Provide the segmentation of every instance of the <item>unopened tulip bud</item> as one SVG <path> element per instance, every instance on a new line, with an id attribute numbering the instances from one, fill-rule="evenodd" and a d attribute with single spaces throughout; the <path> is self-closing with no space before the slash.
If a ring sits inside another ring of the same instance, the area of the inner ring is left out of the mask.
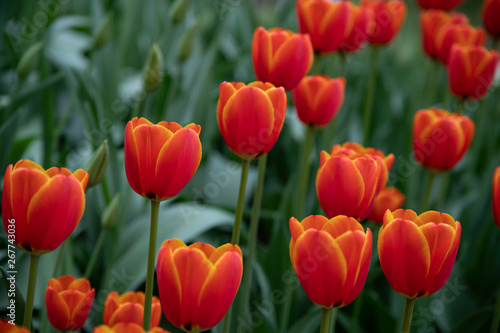
<path id="1" fill-rule="evenodd" d="M 179 54 L 179 59 L 183 62 L 188 59 L 192 52 L 194 45 L 195 38 L 198 31 L 199 24 L 199 20 L 195 20 L 189 27 L 184 34 L 180 45 Z"/>
<path id="2" fill-rule="evenodd" d="M 103 213 L 101 217 L 102 226 L 107 229 L 109 229 L 113 227 L 120 213 L 120 201 L 121 197 L 120 193 L 117 193 L 106 208 Z"/>
<path id="3" fill-rule="evenodd" d="M 190 6 L 191 2 L 191 0 L 176 0 L 172 6 L 171 13 L 172 20 L 174 24 L 175 25 L 183 21 Z"/>
<path id="4" fill-rule="evenodd" d="M 39 58 L 40 58 L 40 53 L 43 47 L 43 42 L 38 42 L 30 47 L 23 55 L 18 63 L 17 70 L 19 77 L 23 78 L 27 77 L 36 66 Z"/>
<path id="5" fill-rule="evenodd" d="M 108 41 L 111 34 L 111 30 L 112 14 L 107 14 L 101 21 L 96 31 L 96 33 L 94 37 L 94 48 L 97 49 L 101 48 Z"/>
<path id="6" fill-rule="evenodd" d="M 143 80 L 145 89 L 149 91 L 155 90 L 163 81 L 163 55 L 158 45 L 155 43 L 153 45 L 144 69 L 143 76 Z"/>
<path id="7" fill-rule="evenodd" d="M 94 153 L 87 165 L 85 169 L 89 174 L 89 179 L 87 189 L 100 183 L 104 177 L 108 162 L 108 158 L 109 154 L 108 144 L 107 140 L 104 140 Z"/>

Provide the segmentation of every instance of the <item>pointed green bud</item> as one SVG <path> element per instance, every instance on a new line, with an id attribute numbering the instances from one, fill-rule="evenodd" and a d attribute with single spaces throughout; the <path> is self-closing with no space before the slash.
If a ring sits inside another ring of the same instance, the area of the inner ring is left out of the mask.
<path id="1" fill-rule="evenodd" d="M 113 227 L 119 216 L 120 212 L 120 201 L 121 197 L 120 193 L 117 193 L 113 198 L 102 214 L 101 218 L 101 222 L 103 227 L 109 229 Z"/>
<path id="2" fill-rule="evenodd" d="M 36 66 L 40 57 L 41 50 L 43 49 L 43 42 L 38 42 L 31 46 L 23 55 L 18 63 L 17 70 L 19 77 L 23 78 L 27 77 Z"/>
<path id="3" fill-rule="evenodd" d="M 104 140 L 94 153 L 93 155 L 87 164 L 85 170 L 89 173 L 89 178 L 87 186 L 87 189 L 100 183 L 104 177 L 108 161 L 109 152 L 107 140 Z"/>
<path id="4" fill-rule="evenodd" d="M 185 32 L 181 40 L 181 43 L 179 51 L 179 59 L 183 62 L 188 59 L 192 52 L 198 29 L 199 24 L 199 20 L 197 18 L 189 27 Z"/>
<path id="5" fill-rule="evenodd" d="M 159 46 L 155 43 L 152 47 L 147 61 L 143 73 L 143 80 L 145 89 L 149 91 L 155 90 L 163 81 L 163 56 Z"/>
<path id="6" fill-rule="evenodd" d="M 176 0 L 172 6 L 171 11 L 171 15 L 174 26 L 175 25 L 179 23 L 184 19 L 189 8 L 191 3 L 191 0 Z"/>
<path id="7" fill-rule="evenodd" d="M 102 46 L 106 44 L 109 39 L 111 35 L 111 26 L 113 14 L 107 14 L 100 22 L 98 27 L 94 36 L 94 48 L 97 49 L 101 48 Z"/>

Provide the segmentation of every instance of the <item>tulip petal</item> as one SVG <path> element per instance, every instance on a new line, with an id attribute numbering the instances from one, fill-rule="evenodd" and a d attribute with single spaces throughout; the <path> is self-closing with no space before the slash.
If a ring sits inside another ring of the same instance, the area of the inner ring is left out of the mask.
<path id="1" fill-rule="evenodd" d="M 252 55 L 253 65 L 256 76 L 258 80 L 266 82 L 271 81 L 268 76 L 271 72 L 271 68 L 273 60 L 272 46 L 272 42 L 269 33 L 262 27 L 258 27 L 255 31 L 253 35 L 252 48 Z M 223 103 L 227 102 L 227 98 Z"/>
<path id="2" fill-rule="evenodd" d="M 141 326 L 143 325 L 143 316 L 144 306 L 140 304 L 131 302 L 129 303 L 121 304 L 112 314 L 107 323 L 109 326 L 113 326 L 121 322 L 126 322 L 135 323 Z"/>
<path id="3" fill-rule="evenodd" d="M 222 137 L 225 138 L 227 134 L 226 135 L 226 130 L 225 126 L 224 121 L 223 111 L 227 103 L 230 98 L 239 88 L 230 83 L 226 82 L 221 82 L 219 89 L 219 98 L 217 104 L 217 121 Z"/>
<path id="4" fill-rule="evenodd" d="M 498 227 L 500 228 L 500 166 L 495 169 L 493 177 L 492 186 L 492 205 L 494 218 L 497 226 Z"/>
<path id="5" fill-rule="evenodd" d="M 364 233 L 364 230 L 360 223 L 359 223 L 353 218 L 343 215 L 339 215 L 332 218 L 329 223 L 325 223 L 322 227 L 316 228 L 327 232 L 335 239 L 336 239 L 344 234 L 349 232 L 360 231 Z"/>
<path id="6" fill-rule="evenodd" d="M 70 319 L 70 311 L 66 303 L 60 294 L 55 290 L 50 287 L 46 289 L 45 296 L 45 301 L 46 307 L 52 311 L 47 311 L 47 315 L 52 326 L 57 329 L 62 331 L 66 331 L 66 325 Z"/>
<path id="7" fill-rule="evenodd" d="M 344 301 L 345 306 L 346 305 L 352 302 L 359 294 L 363 288 L 368 274 L 369 269 L 372 250 L 372 234 L 370 229 L 367 229 L 364 242 L 359 261 L 359 269 L 353 287 L 348 296 Z"/>

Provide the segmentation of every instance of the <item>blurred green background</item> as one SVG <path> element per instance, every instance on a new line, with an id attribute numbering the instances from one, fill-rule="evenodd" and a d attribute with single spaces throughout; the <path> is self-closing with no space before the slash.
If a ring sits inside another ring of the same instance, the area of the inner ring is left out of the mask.
<path id="1" fill-rule="evenodd" d="M 131 190 L 125 176 L 123 158 L 123 135 L 126 122 L 137 112 L 155 123 L 161 120 L 200 124 L 203 159 L 197 174 L 178 197 L 161 204 L 158 246 L 166 239 L 177 237 L 186 242 L 199 241 L 219 245 L 230 241 L 240 174 L 238 158 L 226 147 L 217 127 L 216 110 L 219 84 L 223 81 L 254 82 L 251 54 L 252 33 L 259 24 L 267 28 L 278 26 L 298 31 L 293 0 L 208 0 L 186 1 L 91 0 L 87 1 L 49 0 L 0 2 L 0 148 L 0 168 L 2 176 L 7 165 L 22 159 L 31 159 L 45 167 L 83 168 L 103 140 L 109 140 L 110 157 L 104 183 L 87 191 L 86 209 L 81 222 L 65 245 L 57 276 L 64 274 L 83 275 L 101 230 L 101 215 L 116 193 L 121 193 L 118 221 L 105 236 L 103 248 L 90 279 L 96 293 L 91 315 L 81 332 L 89 332 L 101 322 L 105 296 L 111 291 L 144 290 L 149 224 L 149 203 Z M 445 193 L 440 193 L 441 184 L 446 177 L 438 176 L 431 194 L 431 208 L 448 213 L 462 223 L 463 232 L 457 260 L 448 283 L 436 294 L 416 302 L 412 332 L 485 332 L 489 329 L 500 282 L 500 231 L 494 226 L 491 208 L 491 182 L 494 168 L 500 164 L 500 113 L 499 76 L 483 101 L 466 103 L 465 113 L 476 122 L 476 135 L 468 153 L 450 173 Z M 413 114 L 420 109 L 439 105 L 453 112 L 457 107 L 456 99 L 449 96 L 445 69 L 424 56 L 420 43 L 419 9 L 414 1 L 409 1 L 407 18 L 397 38 L 380 52 L 372 131 L 371 146 L 396 156 L 388 185 L 399 187 L 407 197 L 404 207 L 420 211 L 426 174 L 412 157 L 411 135 Z M 304 128 L 298 120 L 289 94 L 289 105 L 284 127 L 276 145 L 269 155 L 259 233 L 257 260 L 254 266 L 250 313 L 238 314 L 238 298 L 233 313 L 232 332 L 277 332 L 283 307 L 282 297 L 286 281 L 292 278 L 288 255 L 290 204 L 294 192 Z M 371 51 L 368 47 L 346 58 L 346 98 L 330 133 L 317 135 L 312 161 L 306 214 L 322 213 L 315 195 L 314 180 L 321 150 L 329 150 L 334 143 L 362 140 L 361 112 L 366 95 Z M 391 332 L 400 330 L 404 299 L 390 288 L 380 268 L 375 247 L 366 286 L 358 300 L 339 311 L 336 332 Z M 314 332 L 319 330 L 321 310 L 312 304 L 299 286 L 295 292 L 288 332 Z M 52 332 L 44 310 L 43 296 L 49 278 L 53 276 L 58 250 L 41 257 L 35 301 L 34 326 L 37 332 Z M 163 81 L 155 91 L 146 91 L 143 86 L 142 73 L 152 46 L 156 43 L 163 54 Z M 22 318 L 22 298 L 26 292 L 29 256 L 17 250 L 18 318 Z M 251 166 L 241 243 L 245 255 L 248 224 L 257 174 L 255 161 Z M 480 26 L 480 1 L 466 0 L 458 10 L 466 13 L 472 25 Z M 322 59 L 321 72 L 334 77 L 340 74 L 340 56 L 332 55 Z M 8 303 L 6 281 L 2 278 L 0 285 L 0 316 L 4 317 Z M 6 234 L 1 232 L 0 265 L 6 269 Z M 179 333 L 163 316 L 161 326 Z M 378 226 L 370 222 L 363 223 L 377 235 Z M 437 90 L 430 93 L 432 80 L 438 80 Z M 19 62 L 28 53 L 28 63 Z M 220 326 L 211 330 L 220 333 Z"/>

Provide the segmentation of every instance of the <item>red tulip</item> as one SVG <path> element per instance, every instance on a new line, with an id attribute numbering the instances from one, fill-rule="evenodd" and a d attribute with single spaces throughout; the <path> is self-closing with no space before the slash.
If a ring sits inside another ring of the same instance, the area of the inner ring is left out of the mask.
<path id="1" fill-rule="evenodd" d="M 88 280 L 83 278 L 76 279 L 74 276 L 68 275 L 57 278 L 51 278 L 48 283 L 48 286 L 45 293 L 45 303 L 47 311 L 47 315 L 52 326 L 58 330 L 63 331 L 75 331 L 82 328 L 89 314 L 94 298 L 95 290 L 90 288 L 90 284 Z"/>
<path id="2" fill-rule="evenodd" d="M 345 37 L 340 46 L 341 51 L 349 53 L 353 53 L 359 50 L 364 42 L 368 40 L 369 36 L 373 34 L 375 27 L 375 19 L 373 11 L 371 8 L 367 7 L 356 6 L 350 2 L 346 2 L 349 4 L 350 15 L 353 22 L 353 26 Z"/>
<path id="3" fill-rule="evenodd" d="M 500 0 L 484 0 L 482 8 L 482 21 L 485 28 L 487 32 L 491 35 L 496 38 L 500 38 L 500 22 L 499 18 L 500 8 Z"/>
<path id="4" fill-rule="evenodd" d="M 316 215 L 307 217 L 301 223 L 292 217 L 289 222 L 291 234 L 290 249 L 290 256 L 293 267 L 305 292 L 312 302 L 326 308 L 335 308 L 342 307 L 352 302 L 359 294 L 364 286 L 369 268 L 372 246 L 372 233 L 368 228 L 366 234 L 362 226 L 355 219 L 342 215 L 329 219 L 323 216 Z"/>
<path id="5" fill-rule="evenodd" d="M 418 0 L 418 5 L 423 9 L 437 9 L 447 11 L 449 11 L 453 9 L 459 5 L 463 0 Z"/>
<path id="6" fill-rule="evenodd" d="M 458 45 L 454 45 L 450 55 L 448 69 L 448 76 L 450 88 L 453 93 L 459 97 L 466 98 L 479 99 L 485 95 L 489 89 L 495 73 L 498 62 L 499 56 L 496 51 L 487 51 L 484 47 L 476 46 L 465 47 Z"/>
<path id="7" fill-rule="evenodd" d="M 460 160 L 467 150 L 472 140 L 474 133 L 474 124 L 472 120 L 466 116 L 455 113 L 450 113 L 444 110 L 431 108 L 427 110 L 420 110 L 415 114 L 413 122 L 413 147 L 416 160 L 425 167 L 437 170 L 448 170 L 454 167 L 456 163 Z"/>
<path id="8" fill-rule="evenodd" d="M 10 323 L 10 321 L 0 319 L 0 332 L 7 333 L 30 333 L 29 330 L 24 327 L 15 325 Z"/>
<path id="9" fill-rule="evenodd" d="M 316 52 L 328 53 L 333 52 L 339 49 L 340 45 L 346 36 L 351 30 L 353 22 L 349 14 L 349 4 L 343 1 L 339 2 L 334 2 L 326 0 L 298 0 L 296 4 L 299 26 L 302 33 L 310 35 L 313 48 Z"/>
<path id="10" fill-rule="evenodd" d="M 439 60 L 444 64 L 448 66 L 451 50 L 453 45 L 458 44 L 464 46 L 483 46 L 485 39 L 485 32 L 480 28 L 475 28 L 467 24 L 445 24 L 439 31 L 436 37 L 436 46 Z"/>
<path id="11" fill-rule="evenodd" d="M 247 85 L 237 82 L 230 83 L 226 82 L 221 83 L 217 108 L 217 121 L 221 134 L 229 148 L 242 159 L 252 160 L 268 153 L 276 142 L 280 133 L 284 122 L 287 104 L 285 91 L 282 87 L 276 88 L 271 84 L 257 81 Z"/>
<path id="12" fill-rule="evenodd" d="M 150 328 L 152 330 L 145 332 L 142 326 L 135 323 L 129 322 L 120 322 L 110 327 L 106 325 L 101 325 L 93 329 L 92 333 L 170 333 L 169 331 L 166 331 L 159 327 Z"/>
<path id="13" fill-rule="evenodd" d="M 493 178 L 492 193 L 492 201 L 493 213 L 495 221 L 499 229 L 500 227 L 500 167 L 496 167 Z"/>
<path id="14" fill-rule="evenodd" d="M 9 165 L 5 173 L 2 200 L 2 210 L 3 224 L 10 241 L 26 252 L 38 255 L 55 250 L 62 242 L 68 238 L 81 219 L 85 206 L 85 197 L 84 192 L 88 179 L 88 173 L 80 168 L 72 174 L 68 169 L 55 167 L 45 170 L 39 165 L 29 160 L 19 160 L 15 166 Z"/>
<path id="15" fill-rule="evenodd" d="M 381 189 L 375 198 L 374 202 L 373 207 L 368 215 L 368 219 L 376 223 L 382 224 L 384 214 L 387 210 L 394 211 L 401 208 L 404 202 L 405 197 L 400 190 L 394 187 L 385 187 Z"/>
<path id="16" fill-rule="evenodd" d="M 369 8 L 374 11 L 375 27 L 368 39 L 369 43 L 375 45 L 381 45 L 389 43 L 392 41 L 399 31 L 405 19 L 407 8 L 405 2 L 398 0 L 392 0 L 388 1 L 382 0 L 362 0 L 361 7 Z"/>
<path id="17" fill-rule="evenodd" d="M 254 32 L 252 44 L 252 59 L 256 76 L 259 81 L 269 82 L 276 86 L 281 86 L 286 90 L 290 90 L 294 88 L 309 71 L 312 65 L 314 56 L 310 38 L 308 34 L 296 34 L 289 30 L 278 28 L 273 28 L 267 31 L 262 27 L 258 27 Z"/>
<path id="18" fill-rule="evenodd" d="M 458 13 L 450 13 L 440 10 L 429 9 L 431 10 L 422 11 L 420 16 L 421 26 L 422 42 L 425 53 L 432 58 L 438 58 L 438 49 L 436 45 L 436 38 L 441 28 L 449 24 L 468 24 L 468 18 L 464 14 Z"/>
<path id="19" fill-rule="evenodd" d="M 208 244 L 197 243 L 187 246 L 179 239 L 164 241 L 158 255 L 157 266 L 157 277 L 159 294 L 164 314 L 172 324 L 188 332 L 199 332 L 215 326 L 223 317 L 229 308 L 236 294 L 241 280 L 243 267 L 241 249 L 236 245 L 228 244 L 215 248 Z"/>
<path id="20" fill-rule="evenodd" d="M 201 129 L 200 125 L 190 124 L 183 128 L 178 124 L 174 122 L 169 123 L 162 121 L 157 124 L 153 124 L 144 118 L 135 118 L 127 123 L 125 130 L 125 166 L 128 182 L 134 191 L 147 199 L 159 202 L 176 196 L 190 180 L 196 171 L 201 161 L 202 150 L 199 135 Z"/>
<path id="21" fill-rule="evenodd" d="M 113 326 L 120 322 L 133 323 L 142 326 L 143 324 L 143 319 L 145 296 L 144 292 L 127 292 L 121 295 L 114 291 L 113 291 L 108 294 L 105 302 L 104 313 L 103 315 L 105 324 L 109 326 Z M 161 308 L 160 301 L 157 296 L 152 296 L 151 317 L 150 327 L 155 327 L 159 325 L 161 317 Z"/>
<path id="22" fill-rule="evenodd" d="M 457 253 L 461 234 L 461 224 L 448 215 L 434 211 L 429 211 L 417 216 L 414 211 L 400 209 L 393 212 L 387 211 L 384 217 L 384 221 L 378 235 L 378 250 L 380 263 L 383 271 L 392 288 L 398 293 L 410 299 L 421 298 L 432 294 L 439 290 L 445 284 L 451 273 Z"/>
<path id="23" fill-rule="evenodd" d="M 344 98 L 345 82 L 345 78 L 331 79 L 327 76 L 319 75 L 305 77 L 293 91 L 293 99 L 299 118 L 305 125 L 321 127 L 326 126 L 337 113 L 342 105 Z"/>

